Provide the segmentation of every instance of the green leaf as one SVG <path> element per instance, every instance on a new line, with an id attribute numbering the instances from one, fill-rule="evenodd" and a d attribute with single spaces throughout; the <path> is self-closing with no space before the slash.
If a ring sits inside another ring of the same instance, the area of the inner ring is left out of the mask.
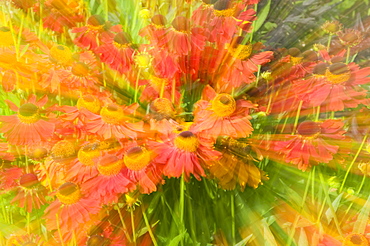
<path id="1" fill-rule="evenodd" d="M 361 209 L 357 219 L 354 225 L 353 233 L 364 233 L 366 228 L 370 212 L 370 196 L 368 196 L 368 198 L 366 202 L 362 208 Z"/>
<path id="2" fill-rule="evenodd" d="M 167 245 L 170 246 L 175 246 L 179 245 L 180 242 L 184 237 L 186 233 L 186 231 L 184 231 L 184 232 L 180 234 L 171 240 L 171 242 Z"/>
<path id="3" fill-rule="evenodd" d="M 336 212 L 340 204 L 341 199 L 343 195 L 343 193 L 340 194 L 340 195 L 336 197 L 336 198 L 332 203 L 334 210 L 333 212 L 331 209 L 332 208 L 327 208 L 329 209 L 325 212 L 326 218 L 327 216 L 328 223 L 330 223 L 332 219 L 333 219 L 335 215 L 332 213 L 335 212 Z"/>
<path id="4" fill-rule="evenodd" d="M 268 0 L 267 4 L 266 4 L 262 10 L 258 15 L 258 17 L 256 21 L 255 22 L 254 28 L 253 32 L 254 32 L 258 31 L 261 26 L 262 26 L 266 19 L 268 15 L 270 8 L 271 4 L 271 0 Z"/>
<path id="5" fill-rule="evenodd" d="M 1 235 L 5 236 L 6 237 L 10 236 L 12 234 L 16 233 L 25 234 L 26 232 L 20 228 L 14 225 L 9 224 L 1 222 L 0 223 L 0 231 Z"/>

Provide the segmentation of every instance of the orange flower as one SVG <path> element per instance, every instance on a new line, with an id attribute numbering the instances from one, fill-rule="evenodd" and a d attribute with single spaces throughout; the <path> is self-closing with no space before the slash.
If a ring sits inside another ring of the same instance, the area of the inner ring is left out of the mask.
<path id="1" fill-rule="evenodd" d="M 330 139 L 335 140 L 343 139 L 344 137 L 343 123 L 338 120 L 333 120 L 329 119 L 322 122 L 305 121 L 299 124 L 297 128 L 297 135 L 291 135 L 285 136 L 290 139 L 286 141 L 275 141 L 275 150 L 279 151 L 285 155 L 285 162 L 298 165 L 298 169 L 304 171 L 309 167 L 318 163 L 327 163 L 333 159 L 333 155 L 337 153 L 339 147 L 330 143 Z"/>
<path id="2" fill-rule="evenodd" d="M 208 85 L 203 92 L 203 98 L 207 98 L 209 100 L 201 100 L 196 103 L 196 109 L 194 112 L 194 124 L 191 129 L 192 131 L 203 134 L 208 137 L 216 138 L 219 136 L 228 136 L 236 138 L 242 138 L 247 137 L 252 133 L 253 129 L 250 122 L 249 109 L 256 107 L 251 102 L 241 99 L 236 101 L 231 95 L 226 93 L 218 94 Z"/>
<path id="3" fill-rule="evenodd" d="M 35 173 L 26 173 L 21 176 L 19 180 L 19 185 L 16 190 L 16 195 L 11 202 L 14 203 L 18 203 L 20 207 L 25 207 L 28 212 L 31 213 L 33 209 L 40 209 L 42 205 L 47 204 L 45 197 L 47 191 L 45 187 L 41 185 L 39 180 Z"/>
<path id="4" fill-rule="evenodd" d="M 165 164 L 163 174 L 169 177 L 174 177 L 179 178 L 183 173 L 185 180 L 189 180 L 191 174 L 193 174 L 196 179 L 200 180 L 200 177 L 205 176 L 203 168 L 209 166 L 220 157 L 221 153 L 213 149 L 213 142 L 203 138 L 191 131 L 184 131 L 177 135 L 178 136 L 172 135 L 165 143 L 151 142 L 148 144 L 153 151 L 159 155 L 153 161 L 157 163 Z"/>
<path id="5" fill-rule="evenodd" d="M 113 154 L 103 154 L 98 162 L 97 167 L 99 175 L 87 181 L 83 184 L 83 189 L 91 193 L 91 196 L 95 199 L 105 204 L 118 202 L 119 195 L 132 191 L 136 186 L 127 178 L 123 172 L 124 165 L 124 161 Z"/>
<path id="6" fill-rule="evenodd" d="M 52 136 L 54 132 L 55 126 L 54 122 L 48 121 L 49 119 L 41 115 L 42 111 L 42 108 L 46 103 L 48 99 L 46 95 L 37 101 L 36 100 L 36 96 L 32 95 L 26 102 L 22 103 L 19 109 L 16 105 L 9 101 L 6 101 L 11 109 L 17 113 L 16 115 L 6 116 L 0 116 L 0 122 L 3 122 L 0 126 L 0 132 L 2 132 L 9 143 L 15 145 L 28 145 L 37 144 L 41 142 L 48 141 Z"/>
<path id="7" fill-rule="evenodd" d="M 99 201 L 90 196 L 90 194 L 82 192 L 77 184 L 70 182 L 66 182 L 59 187 L 56 193 L 57 199 L 48 206 L 45 210 L 44 219 L 45 217 L 47 229 L 51 231 L 59 228 L 64 238 L 69 236 L 69 232 L 78 231 L 80 227 L 85 223 L 90 220 L 91 216 L 98 213 L 100 210 L 100 206 Z"/>
<path id="8" fill-rule="evenodd" d="M 127 121 L 135 119 L 128 116 L 126 116 L 131 114 L 137 106 L 136 104 L 126 107 L 120 106 L 114 103 L 110 103 L 100 109 L 100 115 L 97 115 L 89 111 L 82 109 L 82 113 L 84 114 L 84 118 L 85 128 L 88 133 L 96 134 L 100 137 L 104 139 L 109 139 L 113 137 L 120 139 L 124 138 L 128 138 L 135 139 L 138 131 L 143 131 L 143 122 L 138 122 L 132 123 Z"/>

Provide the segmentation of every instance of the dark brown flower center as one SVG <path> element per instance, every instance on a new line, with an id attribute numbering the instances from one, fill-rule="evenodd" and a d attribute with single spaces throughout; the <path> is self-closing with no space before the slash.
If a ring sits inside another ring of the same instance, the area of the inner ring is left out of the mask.
<path id="1" fill-rule="evenodd" d="M 41 147 L 34 149 L 32 153 L 32 157 L 37 159 L 41 159 L 45 157 L 47 154 L 48 153 L 47 149 L 44 148 L 44 147 Z"/>
<path id="2" fill-rule="evenodd" d="M 91 235 L 87 242 L 87 246 L 103 246 L 107 245 L 107 240 L 103 237 L 100 235 L 93 235 L 92 237 Z"/>
<path id="3" fill-rule="evenodd" d="M 189 31 L 190 23 L 188 19 L 186 17 L 182 16 L 178 16 L 173 20 L 172 25 L 175 29 L 176 30 L 180 32 L 185 32 Z"/>
<path id="4" fill-rule="evenodd" d="M 74 192 L 79 191 L 79 187 L 75 184 L 70 182 L 66 182 L 68 183 L 65 183 L 59 187 L 58 191 L 61 195 L 66 196 L 72 195 Z"/>
<path id="5" fill-rule="evenodd" d="M 130 41 L 131 39 L 128 33 L 125 32 L 121 32 L 117 34 L 114 38 L 114 42 L 115 42 L 120 45 L 125 45 L 130 44 Z"/>
<path id="6" fill-rule="evenodd" d="M 32 173 L 30 173 L 22 175 L 19 181 L 19 184 L 24 187 L 27 188 L 31 188 L 38 184 L 39 183 L 38 179 L 36 175 Z"/>
<path id="7" fill-rule="evenodd" d="M 232 102 L 229 97 L 228 97 L 224 95 L 222 96 L 221 96 L 219 100 L 222 104 L 227 105 L 231 103 Z"/>
<path id="8" fill-rule="evenodd" d="M 83 95 L 83 100 L 87 102 L 94 102 L 95 101 L 95 97 L 94 97 L 91 95 L 85 95 L 84 97 Z"/>
<path id="9" fill-rule="evenodd" d="M 214 4 L 219 0 L 201 0 L 206 4 Z"/>
<path id="10" fill-rule="evenodd" d="M 107 110 L 110 111 L 118 111 L 118 109 L 117 105 L 113 104 L 109 104 L 107 107 Z"/>
<path id="11" fill-rule="evenodd" d="M 350 241 L 354 244 L 361 245 L 362 241 L 361 237 L 358 235 L 352 235 Z"/>
<path id="12" fill-rule="evenodd" d="M 108 176 L 115 175 L 119 173 L 123 166 L 123 161 L 119 159 L 114 155 L 107 155 L 103 157 L 102 157 L 99 163 L 98 164 L 98 171 L 103 175 Z"/>
<path id="13" fill-rule="evenodd" d="M 104 22 L 104 18 L 99 15 L 94 15 L 92 16 L 88 19 L 87 24 L 94 26 L 97 26 L 104 25 L 105 21 Z"/>
<path id="14" fill-rule="evenodd" d="M 288 51 L 289 55 L 293 56 L 294 57 L 299 57 L 301 53 L 301 52 L 298 48 L 292 47 L 294 48 L 290 48 Z"/>
<path id="15" fill-rule="evenodd" d="M 0 26 L 0 31 L 3 32 L 10 32 L 10 29 L 8 27 L 2 26 L 1 28 Z"/>
<path id="16" fill-rule="evenodd" d="M 157 26 L 164 26 L 168 23 L 167 22 L 166 18 L 162 15 L 154 15 L 151 19 L 152 23 Z"/>
<path id="17" fill-rule="evenodd" d="M 184 138 L 190 138 L 194 136 L 196 136 L 190 131 L 184 131 L 182 132 L 178 135 Z"/>
<path id="18" fill-rule="evenodd" d="M 344 58 L 345 57 L 338 56 L 334 56 L 336 57 L 331 58 L 331 62 L 334 63 L 336 63 L 343 62 Z"/>
<path id="19" fill-rule="evenodd" d="M 302 53 L 302 54 L 304 61 L 309 62 L 317 61 L 318 60 L 318 56 L 317 56 L 316 52 L 315 52 L 311 50 L 308 50 Z"/>
<path id="20" fill-rule="evenodd" d="M 28 117 L 29 116 L 33 116 L 37 114 L 38 112 L 38 107 L 35 105 L 31 103 L 25 103 L 27 104 L 23 104 L 19 109 L 19 113 L 20 115 Z"/>
<path id="21" fill-rule="evenodd" d="M 325 75 L 326 70 L 328 66 L 326 63 L 320 63 L 316 65 L 313 70 L 313 74 L 320 75 Z"/>
<path id="22" fill-rule="evenodd" d="M 127 152 L 128 157 L 129 156 L 132 156 L 140 154 L 143 152 L 142 148 L 141 148 L 137 146 L 137 147 L 130 148 Z"/>
<path id="23" fill-rule="evenodd" d="M 302 135 L 303 136 L 308 136 L 306 137 L 314 136 L 320 133 L 321 133 L 321 128 L 319 124 L 315 122 L 311 121 L 306 121 L 299 124 L 299 125 L 297 129 L 298 134 Z"/>
<path id="24" fill-rule="evenodd" d="M 213 7 L 214 9 L 219 11 L 228 9 L 232 7 L 232 4 L 230 0 L 220 0 L 216 2 Z"/>
<path id="25" fill-rule="evenodd" d="M 334 63 L 336 64 L 332 64 L 329 68 L 329 71 L 333 74 L 335 75 L 344 74 L 349 72 L 349 69 L 347 65 L 343 63 Z"/>

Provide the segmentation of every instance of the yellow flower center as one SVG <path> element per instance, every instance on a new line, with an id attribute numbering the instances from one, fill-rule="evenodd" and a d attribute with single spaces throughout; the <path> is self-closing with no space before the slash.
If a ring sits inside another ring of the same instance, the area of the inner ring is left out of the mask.
<path id="1" fill-rule="evenodd" d="M 87 241 L 86 245 L 88 246 L 92 246 L 109 245 L 108 239 L 107 241 L 103 236 L 99 235 L 92 235 L 92 237 L 91 235 Z"/>
<path id="2" fill-rule="evenodd" d="M 343 246 L 368 246 L 369 244 L 368 240 L 367 239 L 364 235 L 357 233 L 353 233 L 349 235 L 344 239 Z"/>
<path id="3" fill-rule="evenodd" d="M 150 152 L 145 149 L 145 148 L 138 147 L 134 147 L 129 149 L 124 157 L 124 162 L 127 168 L 134 171 L 138 171 L 142 169 L 148 165 L 150 161 Z"/>
<path id="4" fill-rule="evenodd" d="M 109 124 L 120 124 L 124 119 L 125 118 L 124 113 L 122 108 L 114 104 L 109 104 L 109 105 L 102 108 L 100 112 L 101 118 L 102 116 L 103 121 Z"/>
<path id="5" fill-rule="evenodd" d="M 39 108 L 35 105 L 31 103 L 26 103 L 21 106 L 18 111 L 18 116 L 19 120 L 23 123 L 30 124 L 32 124 L 36 122 L 40 119 L 39 110 Z"/>
<path id="6" fill-rule="evenodd" d="M 303 58 L 304 57 L 296 57 L 292 56 L 290 57 L 290 61 L 293 65 L 297 65 L 301 63 Z"/>
<path id="7" fill-rule="evenodd" d="M 245 60 L 250 57 L 250 56 L 252 52 L 252 44 L 248 44 L 242 45 L 243 44 L 239 44 L 235 47 L 229 47 L 228 52 L 234 57 L 243 60 Z"/>
<path id="8" fill-rule="evenodd" d="M 98 169 L 99 173 L 106 176 L 110 176 L 118 174 L 120 172 L 124 165 L 122 160 L 118 159 L 116 156 L 112 155 L 108 155 L 104 157 L 103 157 L 98 164 Z"/>
<path id="9" fill-rule="evenodd" d="M 74 64 L 71 71 L 75 76 L 81 77 L 85 77 L 89 75 L 89 67 L 85 64 L 81 62 L 78 62 Z"/>
<path id="10" fill-rule="evenodd" d="M 67 182 L 60 186 L 56 194 L 57 198 L 59 199 L 59 201 L 66 205 L 70 205 L 75 203 L 79 201 L 82 196 L 79 188 L 76 184 L 69 182 Z"/>
<path id="11" fill-rule="evenodd" d="M 50 50 L 50 52 L 49 56 L 52 61 L 56 63 L 58 63 L 62 65 L 69 65 L 72 60 L 72 53 L 70 49 L 66 46 L 62 45 L 55 45 Z"/>
<path id="12" fill-rule="evenodd" d="M 97 30 L 95 31 L 103 30 L 105 21 L 104 21 L 103 17 L 102 17 L 98 15 L 94 15 L 90 17 L 89 18 L 87 22 L 87 26 L 89 29 L 90 30 Z"/>
<path id="13" fill-rule="evenodd" d="M 235 100 L 231 95 L 224 93 L 217 95 L 212 101 L 212 109 L 217 116 L 224 117 L 230 116 L 235 110 L 236 108 L 236 104 Z"/>
<path id="14" fill-rule="evenodd" d="M 183 150 L 187 152 L 196 152 L 198 148 L 199 144 L 199 140 L 197 138 L 192 132 L 188 131 L 183 131 L 185 132 L 182 132 L 175 138 L 174 143 L 177 148 Z"/>
<path id="15" fill-rule="evenodd" d="M 345 82 L 349 80 L 351 76 L 351 73 L 349 69 L 346 64 L 342 63 L 335 63 L 328 67 L 325 73 L 327 80 L 333 84 L 339 84 Z"/>
<path id="16" fill-rule="evenodd" d="M 84 108 L 88 110 L 93 113 L 98 114 L 101 108 L 99 100 L 97 100 L 94 96 L 90 95 L 86 95 L 78 99 L 77 103 L 77 107 L 80 111 L 83 107 Z"/>
<path id="17" fill-rule="evenodd" d="M 6 47 L 13 46 L 14 44 L 14 43 L 11 31 L 10 30 L 8 27 L 3 26 L 1 27 L 0 28 L 0 47 Z"/>
<path id="18" fill-rule="evenodd" d="M 171 101 L 166 98 L 158 98 L 154 100 L 151 105 L 151 109 L 156 112 L 163 116 L 163 117 L 170 118 L 174 115 L 174 109 Z"/>
<path id="19" fill-rule="evenodd" d="M 46 157 L 47 153 L 48 155 L 48 150 L 43 147 L 39 147 L 35 149 L 34 149 L 31 154 L 32 158 L 38 159 L 42 159 L 42 158 Z"/>
<path id="20" fill-rule="evenodd" d="M 62 140 L 55 144 L 51 150 L 51 155 L 54 161 L 63 160 L 61 159 L 69 158 L 74 156 L 76 151 L 75 152 L 75 147 L 73 143 L 69 141 L 65 140 Z"/>
<path id="21" fill-rule="evenodd" d="M 88 144 L 80 148 L 80 149 L 78 152 L 78 160 L 83 164 L 86 166 L 93 166 L 95 163 L 94 159 L 95 159 L 100 156 L 100 154 L 99 147 L 100 147 L 98 142 L 94 143 Z"/>
<path id="22" fill-rule="evenodd" d="M 222 17 L 230 17 L 234 16 L 236 10 L 235 6 L 233 6 L 231 1 L 229 0 L 220 0 L 216 2 L 213 7 L 215 16 Z"/>
<path id="23" fill-rule="evenodd" d="M 152 59 L 152 56 L 147 53 L 144 52 L 137 55 L 136 55 L 134 59 L 137 66 L 141 68 L 146 68 L 150 67 Z"/>

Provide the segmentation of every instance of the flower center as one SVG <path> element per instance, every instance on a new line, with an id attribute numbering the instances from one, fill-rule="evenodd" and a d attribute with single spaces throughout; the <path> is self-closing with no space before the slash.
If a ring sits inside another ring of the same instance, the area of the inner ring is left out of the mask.
<path id="1" fill-rule="evenodd" d="M 177 148 L 183 150 L 187 152 L 196 152 L 199 145 L 199 142 L 197 138 L 192 132 L 188 131 L 183 131 L 175 138 L 174 143 Z"/>
<path id="2" fill-rule="evenodd" d="M 316 65 L 313 70 L 313 74 L 318 75 L 325 75 L 328 65 L 325 63 L 320 63 Z"/>
<path id="3" fill-rule="evenodd" d="M 47 154 L 48 153 L 47 149 L 46 149 L 43 147 L 39 147 L 35 149 L 34 149 L 32 153 L 32 158 L 36 159 L 40 159 L 44 158 Z"/>
<path id="4" fill-rule="evenodd" d="M 67 205 L 73 204 L 79 201 L 82 195 L 81 196 L 81 192 L 78 186 L 75 184 L 71 182 L 67 182 L 62 185 L 59 188 L 56 194 L 56 195 L 60 202 Z"/>
<path id="5" fill-rule="evenodd" d="M 176 31 L 184 33 L 188 33 L 189 32 L 190 22 L 186 17 L 182 16 L 178 16 L 173 20 L 172 25 Z"/>
<path id="6" fill-rule="evenodd" d="M 167 23 L 167 22 L 166 18 L 162 15 L 158 14 L 160 15 L 154 15 L 151 19 L 152 23 L 158 28 L 163 28 Z"/>
<path id="7" fill-rule="evenodd" d="M 301 51 L 297 48 L 293 47 L 288 50 L 288 52 L 290 56 L 290 60 L 293 65 L 297 65 L 300 64 L 303 58 L 301 55 Z"/>
<path id="8" fill-rule="evenodd" d="M 235 110 L 236 108 L 236 104 L 235 100 L 231 95 L 224 93 L 218 95 L 213 99 L 212 104 L 212 109 L 217 116 L 224 117 L 230 116 Z"/>
<path id="9" fill-rule="evenodd" d="M 150 85 L 157 91 L 161 91 L 163 87 L 164 88 L 169 82 L 168 79 L 162 78 L 155 76 L 151 75 L 149 81 Z"/>
<path id="10" fill-rule="evenodd" d="M 59 161 L 64 159 L 69 158 L 74 156 L 76 151 L 75 152 L 75 147 L 73 143 L 69 141 L 65 140 L 62 140 L 55 144 L 51 150 L 51 155 L 54 161 Z"/>
<path id="11" fill-rule="evenodd" d="M 18 116 L 19 120 L 23 123 L 30 124 L 37 122 L 40 118 L 39 112 L 39 108 L 35 105 L 31 103 L 26 103 L 21 106 L 18 111 Z"/>
<path id="12" fill-rule="evenodd" d="M 172 104 L 171 101 L 166 98 L 156 98 L 151 104 L 151 109 L 165 118 L 171 118 L 174 114 L 174 109 Z"/>
<path id="13" fill-rule="evenodd" d="M 138 171 L 142 169 L 148 165 L 150 161 L 150 152 L 149 152 L 144 148 L 138 147 L 134 147 L 129 149 L 124 157 L 124 162 L 127 168 L 134 171 Z"/>
<path id="14" fill-rule="evenodd" d="M 233 6 L 231 1 L 229 0 L 220 0 L 216 2 L 213 7 L 214 9 L 214 14 L 219 17 L 230 17 L 234 15 L 235 13 L 235 6 Z"/>
<path id="15" fill-rule="evenodd" d="M 112 155 L 107 155 L 103 157 L 102 158 L 98 164 L 98 170 L 100 173 L 101 174 L 105 176 L 110 176 L 118 174 L 121 170 L 123 166 L 123 161 L 117 158 L 116 156 Z"/>
<path id="16" fill-rule="evenodd" d="M 50 49 L 50 53 L 49 56 L 52 61 L 56 63 L 58 63 L 62 65 L 68 65 L 72 59 L 72 53 L 70 49 L 66 46 L 62 45 L 55 45 Z"/>
<path id="17" fill-rule="evenodd" d="M 93 166 L 95 163 L 95 159 L 100 156 L 99 145 L 99 143 L 97 142 L 95 143 L 91 143 L 84 146 L 80 148 L 80 149 L 78 152 L 78 160 L 83 164 L 86 166 Z"/>
<path id="18" fill-rule="evenodd" d="M 19 184 L 23 187 L 28 189 L 32 189 L 34 187 L 39 183 L 38 179 L 36 175 L 32 173 L 27 173 L 29 174 L 25 174 L 20 177 Z"/>
<path id="19" fill-rule="evenodd" d="M 141 68 L 146 68 L 150 67 L 152 59 L 152 55 L 151 57 L 148 53 L 143 53 L 145 52 L 141 53 L 135 56 L 134 60 L 137 66 Z"/>
<path id="20" fill-rule="evenodd" d="M 99 235 L 92 235 L 88 240 L 86 245 L 89 246 L 103 246 L 107 245 L 107 241 L 106 240 L 103 236 Z"/>
<path id="21" fill-rule="evenodd" d="M 302 135 L 301 136 L 314 138 L 318 136 L 321 132 L 321 128 L 319 124 L 316 122 L 310 121 L 306 121 L 301 123 L 300 123 L 297 129 L 298 134 Z"/>
<path id="22" fill-rule="evenodd" d="M 100 110 L 101 109 L 99 100 L 97 100 L 94 96 L 90 95 L 86 95 L 78 99 L 77 103 L 77 107 L 80 111 L 82 107 L 88 110 L 93 113 L 98 114 Z"/>
<path id="23" fill-rule="evenodd" d="M 355 233 L 357 234 L 351 234 L 346 237 L 344 241 L 343 246 L 352 246 L 356 245 L 361 246 L 368 246 L 369 244 L 368 240 L 367 239 L 364 235 Z"/>
<path id="24" fill-rule="evenodd" d="M 326 32 L 331 34 L 335 34 L 337 32 L 342 28 L 341 25 L 338 21 L 327 21 L 323 24 L 322 29 Z"/>
<path id="25" fill-rule="evenodd" d="M 72 73 L 73 74 L 79 77 L 85 77 L 89 75 L 89 67 L 85 64 L 81 62 L 76 62 L 78 63 L 74 64 L 71 71 Z"/>
<path id="26" fill-rule="evenodd" d="M 130 46 L 131 44 L 130 39 L 131 41 L 131 39 L 128 33 L 125 32 L 121 32 L 115 35 L 114 40 L 113 44 L 118 48 L 126 48 Z"/>
<path id="27" fill-rule="evenodd" d="M 250 56 L 252 52 L 252 44 L 249 43 L 249 44 L 242 45 L 244 44 L 237 44 L 235 47 L 234 45 L 230 47 L 229 48 L 228 50 L 229 52 L 232 56 L 241 60 L 245 60 L 250 57 Z"/>
<path id="28" fill-rule="evenodd" d="M 345 82 L 349 80 L 351 76 L 351 73 L 349 69 L 346 64 L 342 63 L 335 63 L 328 67 L 325 74 L 328 81 L 332 83 L 333 84 L 339 84 Z"/>
<path id="29" fill-rule="evenodd" d="M 102 30 L 104 26 L 105 22 L 103 18 L 104 17 L 102 17 L 98 15 L 94 15 L 90 17 L 89 18 L 87 22 L 87 26 L 92 30 Z"/>
<path id="30" fill-rule="evenodd" d="M 100 112 L 100 114 L 102 118 L 103 121 L 109 124 L 119 124 L 123 121 L 124 117 L 124 113 L 122 108 L 114 104 L 110 104 L 107 106 L 102 108 Z"/>

